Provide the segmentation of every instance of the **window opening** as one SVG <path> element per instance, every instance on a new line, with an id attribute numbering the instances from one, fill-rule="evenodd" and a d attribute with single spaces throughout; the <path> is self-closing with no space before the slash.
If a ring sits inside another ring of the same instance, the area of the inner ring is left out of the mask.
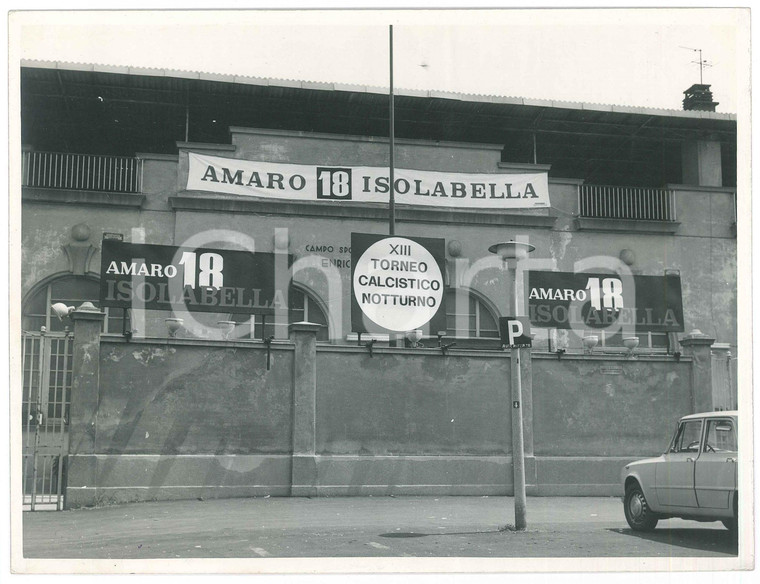
<path id="1" fill-rule="evenodd" d="M 29 332 L 39 332 L 41 327 L 45 326 L 48 332 L 63 332 L 67 326 L 71 326 L 71 322 L 61 321 L 53 312 L 51 306 L 59 302 L 69 306 L 78 307 L 87 300 L 97 306 L 99 302 L 100 289 L 98 280 L 84 276 L 61 276 L 37 288 L 28 298 L 24 305 L 22 312 L 22 329 Z M 123 310 L 104 308 L 105 316 L 102 332 L 122 333 Z"/>
<path id="2" fill-rule="evenodd" d="M 288 317 L 289 323 L 305 321 L 322 325 L 317 332 L 317 341 L 329 341 L 329 333 L 327 316 L 318 303 L 309 293 L 295 286 L 291 286 L 289 292 L 289 306 Z M 262 340 L 275 335 L 274 315 L 264 315 L 232 314 L 230 320 L 239 323 L 249 323 L 250 329 L 238 337 Z"/>
<path id="3" fill-rule="evenodd" d="M 499 338 L 499 333 L 497 320 L 483 301 L 470 291 L 449 288 L 446 292 L 447 336 L 462 338 Z M 457 313 L 458 304 L 457 300 L 460 295 L 465 295 L 466 299 L 467 313 Z M 462 322 L 467 322 L 467 328 L 456 328 Z"/>

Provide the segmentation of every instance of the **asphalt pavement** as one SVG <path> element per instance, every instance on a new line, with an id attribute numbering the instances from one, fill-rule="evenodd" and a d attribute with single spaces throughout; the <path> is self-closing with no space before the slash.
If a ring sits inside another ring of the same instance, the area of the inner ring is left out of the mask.
<path id="1" fill-rule="evenodd" d="M 737 556 L 737 540 L 718 522 L 702 523 L 672 519 L 661 521 L 654 533 L 641 534 L 630 530 L 625 521 L 620 498 L 589 498 L 551 497 L 529 498 L 527 510 L 528 529 L 524 532 L 513 531 L 514 509 L 512 497 L 466 497 L 257 498 L 136 503 L 102 508 L 23 513 L 23 558 L 117 559 L 128 560 L 203 558 L 603 558 L 731 558 Z"/>

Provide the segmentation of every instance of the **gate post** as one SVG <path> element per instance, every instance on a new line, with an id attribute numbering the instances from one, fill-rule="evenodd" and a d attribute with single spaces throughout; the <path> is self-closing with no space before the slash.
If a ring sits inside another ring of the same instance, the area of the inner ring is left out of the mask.
<path id="1" fill-rule="evenodd" d="M 693 413 L 697 413 L 713 411 L 712 372 L 712 362 L 711 347 L 715 340 L 696 329 L 680 340 L 680 344 L 684 349 L 684 353 L 692 358 L 692 373 L 691 377 L 692 387 L 692 401 Z"/>
<path id="2" fill-rule="evenodd" d="M 293 372 L 293 425 L 291 491 L 292 496 L 314 496 L 318 493 L 316 487 L 317 477 L 315 454 L 316 367 L 316 335 L 321 325 L 307 322 L 300 322 L 289 325 L 290 340 L 295 344 Z"/>
<path id="3" fill-rule="evenodd" d="M 736 389 L 731 378 L 731 362 L 732 356 L 730 351 L 731 347 L 729 343 L 714 343 L 711 348 L 712 356 L 713 407 L 717 410 L 733 410 L 737 409 Z"/>
<path id="4" fill-rule="evenodd" d="M 65 507 L 69 508 L 96 503 L 97 473 L 95 451 L 96 422 L 99 388 L 100 358 L 100 335 L 105 314 L 99 310 L 90 302 L 85 302 L 70 315 L 74 325 L 74 339 L 72 365 L 71 397 L 69 413 L 69 434 L 68 477 L 65 496 Z"/>

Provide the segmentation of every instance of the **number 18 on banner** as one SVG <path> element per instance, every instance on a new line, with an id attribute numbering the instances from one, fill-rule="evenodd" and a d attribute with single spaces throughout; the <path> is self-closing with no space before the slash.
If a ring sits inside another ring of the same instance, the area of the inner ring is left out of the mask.
<path id="1" fill-rule="evenodd" d="M 339 168 L 317 167 L 317 199 L 327 199 L 352 200 L 351 184 L 352 174 L 350 168 Z"/>
<path id="2" fill-rule="evenodd" d="M 530 325 L 530 321 L 528 317 L 517 317 L 509 316 L 509 317 L 499 317 L 499 327 L 502 346 L 506 348 L 526 348 L 532 346 L 532 338 Z"/>

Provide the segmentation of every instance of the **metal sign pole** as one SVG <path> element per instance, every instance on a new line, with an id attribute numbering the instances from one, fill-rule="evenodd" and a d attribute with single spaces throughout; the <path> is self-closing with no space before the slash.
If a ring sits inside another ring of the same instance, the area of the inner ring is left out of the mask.
<path id="1" fill-rule="evenodd" d="M 512 448 L 515 521 L 515 531 L 524 531 L 527 525 L 526 512 L 525 460 L 522 409 L 522 377 L 521 364 L 525 355 L 524 350 L 518 342 L 517 346 L 512 346 L 511 351 Z M 492 245 L 488 248 L 490 252 L 499 255 L 506 265 L 508 273 L 511 297 L 510 307 L 514 314 L 515 319 L 522 315 L 521 304 L 518 299 L 517 266 L 520 259 L 524 259 L 536 248 L 530 244 L 511 240 Z M 530 353 L 528 353 L 528 367 L 530 367 Z M 509 339 L 506 345 L 515 345 Z"/>
<path id="2" fill-rule="evenodd" d="M 521 365 L 524 348 L 512 348 L 511 363 L 513 373 L 512 396 L 513 407 L 512 412 L 512 441 L 514 497 L 515 515 L 515 529 L 519 531 L 525 530 L 527 525 L 526 512 L 527 508 L 525 478 L 524 441 L 522 406 L 522 376 Z M 513 310 L 514 316 L 521 316 L 517 294 L 518 290 L 517 281 L 517 261 L 515 258 L 513 266 L 508 268 L 511 275 Z"/>
<path id="3" fill-rule="evenodd" d="M 390 82 L 389 103 L 389 140 L 390 148 L 389 169 L 390 187 L 389 210 L 389 233 L 391 236 L 395 235 L 395 185 L 394 168 L 395 164 L 394 151 L 394 127 L 395 123 L 394 106 L 393 75 L 393 26 L 389 25 Z"/>

